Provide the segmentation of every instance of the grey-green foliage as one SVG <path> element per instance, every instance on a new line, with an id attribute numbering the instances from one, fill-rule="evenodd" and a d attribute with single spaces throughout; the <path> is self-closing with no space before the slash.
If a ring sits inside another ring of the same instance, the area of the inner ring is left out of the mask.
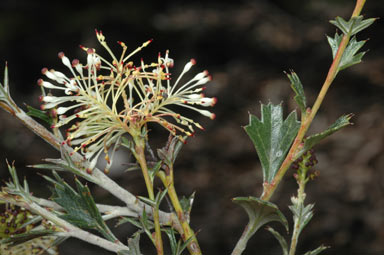
<path id="1" fill-rule="evenodd" d="M 98 230 L 105 238 L 111 241 L 116 241 L 117 239 L 112 233 L 104 221 L 96 205 L 88 187 L 84 185 L 76 178 L 75 180 L 77 191 L 76 191 L 67 183 L 54 171 L 53 171 L 56 181 L 46 176 L 44 177 L 55 185 L 52 189 L 53 195 L 52 200 L 61 206 L 65 210 L 64 214 L 60 215 L 61 218 L 81 228 Z"/>
<path id="2" fill-rule="evenodd" d="M 303 201 L 298 201 L 300 200 L 296 197 L 291 197 L 292 205 L 288 207 L 292 212 L 293 213 L 294 225 L 298 227 L 299 228 L 295 231 L 298 231 L 298 236 L 304 228 L 309 222 L 312 219 L 313 215 L 313 209 L 314 205 L 313 204 L 309 204 L 305 206 L 304 205 Z"/>

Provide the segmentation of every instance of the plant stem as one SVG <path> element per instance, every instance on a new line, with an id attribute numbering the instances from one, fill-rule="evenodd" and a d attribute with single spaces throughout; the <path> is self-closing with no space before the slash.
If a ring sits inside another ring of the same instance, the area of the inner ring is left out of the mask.
<path id="1" fill-rule="evenodd" d="M 300 224 L 302 224 L 302 220 L 300 217 L 299 219 L 295 219 L 294 225 L 291 242 L 289 253 L 289 255 L 295 255 L 299 236 L 300 232 Z M 304 189 L 305 191 L 305 187 L 306 181 L 303 179 L 305 179 L 305 175 L 304 178 L 300 178 L 299 176 L 300 180 L 298 182 L 299 186 L 297 198 L 300 204 L 301 208 L 304 208 L 304 202 L 306 195 Z"/>
<path id="2" fill-rule="evenodd" d="M 142 171 L 149 197 L 150 200 L 154 201 L 155 199 L 153 188 L 153 183 L 149 175 L 147 163 L 145 157 L 145 139 L 139 134 L 133 137 L 135 144 L 135 152 L 134 154 L 139 164 Z M 155 244 L 158 255 L 164 255 L 163 244 L 161 235 L 161 231 L 159 217 L 159 211 L 158 207 L 153 207 L 152 210 L 153 217 L 155 229 Z"/>
<path id="3" fill-rule="evenodd" d="M 190 240 L 188 246 L 187 245 L 190 254 L 195 255 L 201 255 L 202 253 L 200 248 L 196 237 L 194 232 L 191 228 L 186 217 L 185 213 L 182 208 L 174 186 L 173 175 L 173 167 L 171 166 L 169 170 L 169 174 L 165 176 L 164 172 L 160 172 L 158 176 L 159 176 L 162 181 L 164 185 L 168 190 L 168 194 L 172 204 L 176 212 L 178 219 L 183 230 L 183 232 L 181 235 L 184 242 Z"/>
<path id="4" fill-rule="evenodd" d="M 301 126 L 295 139 L 286 157 L 277 173 L 271 183 L 264 183 L 264 190 L 261 199 L 266 201 L 270 200 L 270 199 L 290 166 L 296 158 L 296 154 L 302 144 L 303 139 L 312 122 L 318 111 L 329 88 L 336 76 L 338 72 L 339 65 L 344 52 L 348 44 L 350 39 L 350 35 L 344 35 L 338 48 L 338 50 L 332 63 L 330 67 L 326 78 L 324 82 L 316 100 L 312 108 L 307 110 L 307 113 L 303 119 Z M 362 9 L 365 3 L 365 0 L 357 0 L 352 16 L 353 17 L 359 16 Z"/>
<path id="5" fill-rule="evenodd" d="M 1 200 L 7 201 L 8 203 L 16 205 L 27 209 L 38 215 L 40 215 L 44 218 L 49 220 L 62 229 L 66 236 L 73 237 L 92 244 L 101 247 L 105 249 L 116 253 L 123 250 L 129 250 L 129 248 L 118 241 L 116 242 L 112 242 L 91 233 L 83 230 L 73 225 L 62 219 L 52 212 L 42 207 L 36 203 L 31 201 L 24 201 L 18 198 L 8 195 L 4 196 L 0 196 Z"/>

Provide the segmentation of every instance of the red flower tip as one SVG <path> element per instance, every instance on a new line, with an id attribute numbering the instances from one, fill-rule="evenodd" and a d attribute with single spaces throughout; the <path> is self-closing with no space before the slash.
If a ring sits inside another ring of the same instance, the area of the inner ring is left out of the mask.
<path id="1" fill-rule="evenodd" d="M 213 120 L 216 118 L 216 114 L 212 113 L 211 117 L 209 117 Z"/>
<path id="2" fill-rule="evenodd" d="M 40 95 L 38 99 L 39 99 L 39 102 L 42 102 L 44 97 L 41 95 Z"/>
<path id="3" fill-rule="evenodd" d="M 61 60 L 65 55 L 63 52 L 59 52 L 58 55 L 58 56 Z"/>
<path id="4" fill-rule="evenodd" d="M 196 64 L 196 60 L 195 59 L 191 59 L 190 61 L 192 65 L 195 65 Z"/>
<path id="5" fill-rule="evenodd" d="M 92 169 L 88 168 L 87 167 L 86 172 L 91 175 L 92 173 Z"/>
<path id="6" fill-rule="evenodd" d="M 48 69 L 47 68 L 43 68 L 41 71 L 42 74 L 44 74 L 48 72 Z"/>
<path id="7" fill-rule="evenodd" d="M 91 54 L 95 53 L 94 49 L 89 48 L 87 51 L 87 54 Z"/>
<path id="8" fill-rule="evenodd" d="M 55 127 L 55 125 L 53 123 L 51 126 L 51 129 L 54 129 Z"/>
<path id="9" fill-rule="evenodd" d="M 72 62 L 72 66 L 74 67 L 78 65 L 79 64 L 79 60 L 77 59 L 73 59 Z"/>

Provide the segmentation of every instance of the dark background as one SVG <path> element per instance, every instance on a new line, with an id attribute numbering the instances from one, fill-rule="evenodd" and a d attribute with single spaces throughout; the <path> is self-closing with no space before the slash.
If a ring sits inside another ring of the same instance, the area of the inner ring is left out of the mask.
<path id="1" fill-rule="evenodd" d="M 262 182 L 261 169 L 255 150 L 241 126 L 248 124 L 248 112 L 259 115 L 260 102 L 284 103 L 285 111 L 295 109 L 289 83 L 282 71 L 292 69 L 298 73 L 305 87 L 309 104 L 313 102 L 331 62 L 331 52 L 324 35 L 334 35 L 335 29 L 328 21 L 338 15 L 347 19 L 353 11 L 354 1 L 348 0 L 202 1 L 105 1 L 101 3 L 86 1 L 56 3 L 52 1 L 2 0 L 0 4 L 0 62 L 8 61 L 12 95 L 19 104 L 25 103 L 37 107 L 39 91 L 35 81 L 41 77 L 40 69 L 44 67 L 65 71 L 56 54 L 63 50 L 70 59 L 77 58 L 84 60 L 84 53 L 76 46 L 80 44 L 92 47 L 98 47 L 94 33 L 95 28 L 103 30 L 110 45 L 118 40 L 123 41 L 133 50 L 147 39 L 154 38 L 153 43 L 137 55 L 148 61 L 156 61 L 157 53 L 170 49 L 171 56 L 175 61 L 174 74 L 179 73 L 190 58 L 198 60 L 192 72 L 208 69 L 214 78 L 205 92 L 209 96 L 217 96 L 218 102 L 213 110 L 218 117 L 213 121 L 197 115 L 189 114 L 205 126 L 206 131 L 197 133 L 183 149 L 176 165 L 176 186 L 181 196 L 197 192 L 191 221 L 194 229 L 199 230 L 198 238 L 205 254 L 230 254 L 247 221 L 246 213 L 230 201 L 235 196 L 260 195 Z M 358 35 L 358 39 L 370 39 L 364 48 L 370 50 L 364 58 L 363 63 L 340 73 L 332 86 L 309 132 L 317 132 L 324 129 L 344 113 L 354 113 L 354 126 L 348 127 L 329 138 L 316 147 L 320 177 L 307 186 L 307 202 L 316 202 L 314 218 L 302 234 L 297 254 L 301 254 L 322 244 L 332 246 L 322 254 L 384 254 L 384 59 L 383 22 L 379 19 L 374 25 Z M 40 158 L 59 157 L 58 153 L 4 112 L 0 110 L 0 178 L 8 178 L 5 159 L 14 160 L 21 176 L 26 175 L 37 195 L 47 196 L 47 190 L 40 177 L 24 166 L 40 162 Z M 261 230 L 251 239 L 245 254 L 281 254 L 280 248 L 269 232 Z M 291 220 L 291 215 L 287 207 L 291 195 L 295 194 L 296 186 L 291 170 L 285 178 L 285 182 L 272 199 Z M 146 194 L 140 173 L 120 173 L 116 171 L 111 174 L 122 185 L 135 194 Z M 69 240 L 60 247 L 61 254 L 110 254 L 76 240 Z M 381 17 L 384 7 L 382 1 L 368 0 L 362 13 L 367 17 Z M 91 186 L 97 202 L 116 203 L 106 191 Z M 154 147 L 164 141 L 155 137 L 166 133 L 153 126 Z M 143 254 L 154 254 L 154 249 L 143 239 Z M 122 238 L 133 231 L 128 226 L 117 228 Z M 121 158 L 122 163 L 127 162 L 130 158 Z M 280 226 L 272 225 L 281 230 Z"/>

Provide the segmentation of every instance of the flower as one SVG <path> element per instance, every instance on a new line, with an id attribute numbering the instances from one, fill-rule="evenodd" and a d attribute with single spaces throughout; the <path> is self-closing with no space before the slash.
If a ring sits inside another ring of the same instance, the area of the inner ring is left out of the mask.
<path id="1" fill-rule="evenodd" d="M 61 51 L 58 55 L 62 62 L 70 70 L 70 77 L 59 71 L 43 68 L 42 72 L 50 81 L 39 79 L 37 84 L 44 88 L 52 90 L 60 90 L 64 93 L 58 96 L 50 95 L 42 96 L 42 109 L 53 109 L 59 119 L 53 128 L 72 124 L 67 130 L 67 137 L 65 142 L 75 147 L 74 151 L 81 151 L 86 159 L 90 160 L 90 170 L 94 167 L 100 154 L 104 152 L 108 163 L 106 169 L 110 167 L 113 157 L 109 159 L 108 150 L 114 145 L 113 153 L 119 145 L 122 136 L 127 133 L 133 136 L 140 134 L 142 127 L 151 122 L 158 123 L 175 136 L 182 134 L 190 136 L 194 133 L 194 127 L 204 129 L 201 125 L 193 120 L 170 109 L 170 106 L 175 105 L 196 111 L 204 116 L 214 119 L 216 115 L 199 107 L 213 106 L 216 102 L 216 98 L 208 98 L 201 92 L 206 88 L 202 86 L 212 79 L 207 71 L 200 72 L 187 82 L 182 82 L 183 77 L 196 63 L 193 58 L 187 63 L 175 82 L 172 82 L 170 70 L 174 64 L 167 50 L 164 56 L 158 55 L 157 62 L 146 65 L 142 59 L 140 65 L 134 65 L 130 58 L 143 48 L 150 44 L 152 40 L 148 41 L 126 56 L 127 46 L 122 42 L 118 42 L 122 48 L 122 53 L 118 59 L 108 46 L 102 33 L 96 30 L 97 39 L 113 59 L 110 61 L 98 54 L 95 49 L 80 46 L 87 54 L 87 61 L 86 65 L 81 64 L 79 60 L 75 59 L 71 62 Z"/>

